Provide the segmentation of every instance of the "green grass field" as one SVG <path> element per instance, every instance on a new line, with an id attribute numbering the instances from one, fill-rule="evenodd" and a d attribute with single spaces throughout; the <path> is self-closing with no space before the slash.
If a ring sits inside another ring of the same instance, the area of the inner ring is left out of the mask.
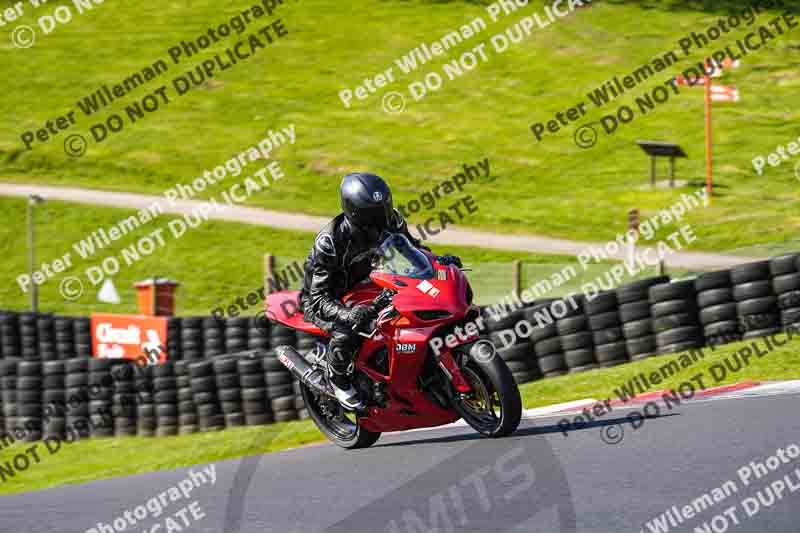
<path id="1" fill-rule="evenodd" d="M 218 433 L 208 433 L 166 438 L 150 438 L 92 439 L 64 445 L 53 455 L 42 450 L 43 462 L 0 483 L 0 494 L 25 492 L 67 484 L 193 465 L 250 455 L 273 452 L 325 440 L 309 420 L 252 428 L 237 428 Z M 593 398 L 597 400 L 617 399 L 615 390 L 640 373 L 658 372 L 661 367 L 679 356 L 675 353 L 611 368 L 559 377 L 526 384 L 521 387 L 524 406 L 530 408 L 578 399 Z M 704 358 L 691 367 L 678 372 L 653 390 L 675 388 L 700 372 L 707 387 L 752 380 L 800 379 L 800 341 L 795 334 L 794 339 L 761 358 L 752 358 L 749 365 L 737 373 L 729 372 L 719 380 L 711 378 L 710 367 L 723 364 L 724 360 L 743 348 L 745 342 L 721 346 L 714 351 L 706 349 Z M 0 461 L 8 461 L 31 445 L 19 443 L 0 450 Z M 553 419 L 539 424 L 556 424 L 557 420 Z"/>
<path id="2" fill-rule="evenodd" d="M 544 13 L 539 1 L 493 22 L 480 2 L 409 2 L 366 0 L 352 6 L 315 0 L 284 4 L 274 15 L 282 20 L 289 35 L 179 98 L 169 82 L 237 41 L 233 35 L 181 63 L 92 116 L 84 116 L 75 103 L 104 85 L 114 85 L 163 57 L 169 62 L 168 49 L 228 20 L 251 3 L 225 4 L 201 0 L 188 7 L 169 3 L 146 8 L 139 4 L 100 5 L 39 38 L 31 49 L 15 49 L 7 42 L 0 51 L 5 92 L 0 104 L 5 126 L 0 134 L 0 180 L 161 193 L 177 181 L 186 182 L 230 158 L 274 130 L 295 124 L 298 140 L 273 152 L 287 172 L 287 178 L 249 200 L 253 205 L 332 216 L 338 209 L 336 189 L 342 173 L 365 168 L 389 177 L 399 203 L 406 203 L 476 161 L 489 158 L 492 179 L 468 184 L 464 190 L 476 197 L 480 210 L 467 224 L 478 229 L 603 241 L 624 228 L 627 209 L 638 206 L 645 217 L 670 204 L 690 188 L 651 191 L 647 186 L 649 162 L 634 143 L 637 138 L 679 142 L 691 157 L 678 163 L 678 177 L 699 187 L 704 178 L 702 91 L 690 88 L 608 137 L 602 133 L 595 149 L 583 150 L 572 144 L 576 122 L 536 144 L 529 127 L 588 99 L 586 94 L 614 75 L 622 76 L 670 50 L 677 50 L 681 61 L 602 109 L 589 103 L 586 121 L 595 121 L 700 60 L 712 47 L 683 55 L 676 44 L 686 33 L 707 27 L 739 2 L 594 1 L 591 6 L 534 32 L 499 54 L 489 39 L 533 12 Z M 741 102 L 715 105 L 715 160 L 718 194 L 712 207 L 694 212 L 689 218 L 699 236 L 696 249 L 730 250 L 756 246 L 778 251 L 798 230 L 798 181 L 793 174 L 794 160 L 758 176 L 749 161 L 797 138 L 799 80 L 796 29 L 744 58 L 740 69 L 728 72 L 718 82 L 738 86 Z M 164 84 L 172 101 L 98 144 L 90 140 L 87 154 L 79 160 L 65 156 L 62 142 L 71 133 L 87 135 L 91 126 L 141 100 Z M 430 43 L 478 17 L 486 21 L 486 29 L 406 76 L 393 61 L 423 42 Z M 415 103 L 406 88 L 482 43 L 486 43 L 486 61 Z M 345 109 L 337 94 L 394 65 L 397 81 Z M 30 151 L 23 150 L 21 135 L 75 109 L 76 125 Z M 401 91 L 409 102 L 404 113 L 390 114 L 381 111 L 381 99 L 386 91 Z M 53 9 L 53 3 L 34 11 L 29 5 L 21 22 L 34 25 L 36 17 Z M 741 27 L 720 39 L 720 48 L 745 35 L 753 27 Z M 765 24 L 774 14 L 762 14 L 755 24 Z"/>

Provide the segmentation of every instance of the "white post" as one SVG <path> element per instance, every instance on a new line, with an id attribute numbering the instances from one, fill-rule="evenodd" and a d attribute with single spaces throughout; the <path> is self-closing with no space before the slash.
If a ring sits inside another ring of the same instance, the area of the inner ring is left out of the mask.
<path id="1" fill-rule="evenodd" d="M 634 271 L 636 264 L 636 242 L 639 236 L 639 209 L 631 209 L 628 213 L 628 229 L 634 233 L 633 238 L 628 235 L 627 242 L 628 244 L 627 265 L 630 271 Z"/>

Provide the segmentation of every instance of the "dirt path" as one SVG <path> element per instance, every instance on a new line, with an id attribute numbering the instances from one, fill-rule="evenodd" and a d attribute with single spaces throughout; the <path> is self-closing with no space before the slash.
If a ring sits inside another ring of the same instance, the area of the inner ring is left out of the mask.
<path id="1" fill-rule="evenodd" d="M 191 212 L 204 202 L 197 200 L 178 200 L 172 205 L 162 197 L 142 194 L 105 191 L 90 189 L 0 183 L 0 196 L 25 197 L 30 194 L 37 194 L 46 198 L 81 203 L 133 209 L 143 209 L 158 201 L 166 213 L 183 215 Z M 575 241 L 531 235 L 507 235 L 463 229 L 448 228 L 428 241 L 437 245 L 479 246 L 484 248 L 576 256 L 589 246 L 602 247 L 603 243 Z M 209 217 L 215 219 L 299 231 L 316 232 L 327 222 L 328 218 L 239 206 L 228 206 L 223 210 L 210 213 Z M 730 267 L 737 264 L 758 260 L 764 258 L 737 256 L 698 252 L 677 252 L 668 259 L 669 266 L 699 270 Z M 618 253 L 615 258 L 623 260 L 623 253 Z M 412 234 L 416 232 L 412 226 Z"/>

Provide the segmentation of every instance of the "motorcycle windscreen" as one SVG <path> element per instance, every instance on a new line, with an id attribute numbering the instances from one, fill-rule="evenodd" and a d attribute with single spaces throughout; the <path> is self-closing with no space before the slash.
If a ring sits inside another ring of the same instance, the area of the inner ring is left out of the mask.
<path id="1" fill-rule="evenodd" d="M 432 279 L 434 275 L 433 266 L 427 256 L 411 244 L 409 240 L 402 234 L 390 234 L 378 248 L 372 262 L 373 271 L 377 272 L 418 279 Z"/>

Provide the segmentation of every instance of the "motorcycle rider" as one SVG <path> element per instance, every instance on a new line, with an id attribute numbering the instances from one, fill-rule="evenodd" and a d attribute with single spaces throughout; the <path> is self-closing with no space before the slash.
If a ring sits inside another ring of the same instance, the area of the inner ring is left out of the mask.
<path id="1" fill-rule="evenodd" d="M 328 350 L 329 382 L 336 397 L 345 408 L 356 410 L 364 407 L 351 381 L 352 363 L 363 339 L 353 330 L 363 330 L 377 315 L 371 305 L 361 304 L 348 307 L 341 302 L 341 297 L 355 285 L 368 278 L 372 269 L 371 262 L 375 250 L 382 243 L 382 237 L 386 232 L 403 234 L 414 246 L 430 251 L 409 233 L 405 221 L 398 211 L 393 208 L 391 191 L 383 179 L 377 175 L 359 172 L 345 175 L 340 186 L 341 213 L 328 223 L 318 234 L 304 266 L 304 279 L 300 300 L 305 319 L 332 335 Z M 436 257 L 441 264 L 454 264 L 461 267 L 460 258 L 453 256 Z"/>

